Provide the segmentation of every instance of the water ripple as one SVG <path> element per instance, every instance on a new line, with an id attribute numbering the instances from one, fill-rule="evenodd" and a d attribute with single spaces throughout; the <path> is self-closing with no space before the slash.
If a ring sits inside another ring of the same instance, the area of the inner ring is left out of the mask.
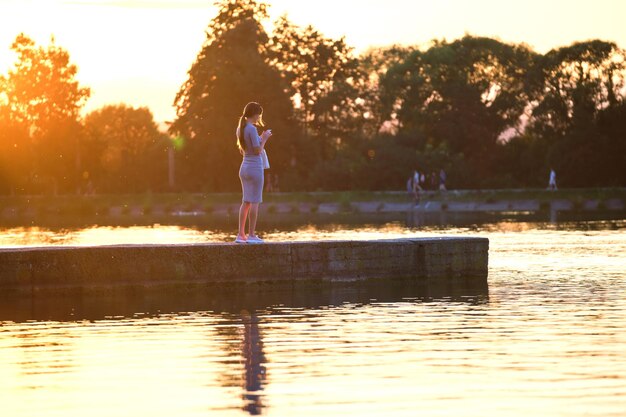
<path id="1" fill-rule="evenodd" d="M 214 305 L 202 298 L 185 300 L 158 300 L 151 304 L 129 304 L 132 312 L 99 306 L 94 314 L 74 309 L 72 316 L 43 319 L 34 312 L 31 320 L 14 320 L 0 315 L 0 407 L 6 416 L 214 415 L 233 416 L 255 414 L 317 416 L 321 415 L 398 416 L 430 415 L 499 416 L 549 415 L 554 416 L 623 416 L 626 409 L 626 278 L 625 274 L 626 236 L 620 228 L 588 225 L 576 230 L 533 224 L 497 227 L 417 230 L 389 225 L 326 231 L 311 229 L 268 234 L 268 240 L 298 238 L 320 233 L 322 238 L 354 237 L 359 238 L 459 234 L 486 236 L 490 239 L 489 291 L 425 294 L 413 289 L 346 289 L 318 297 L 329 301 L 283 301 L 275 294 L 252 308 L 201 307 Z"/>

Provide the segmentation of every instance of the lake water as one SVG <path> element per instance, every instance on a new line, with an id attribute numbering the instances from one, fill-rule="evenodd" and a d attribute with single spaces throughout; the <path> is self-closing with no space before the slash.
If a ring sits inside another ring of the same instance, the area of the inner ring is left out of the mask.
<path id="1" fill-rule="evenodd" d="M 0 416 L 243 416 L 247 415 L 292 416 L 348 415 L 361 416 L 530 416 L 626 416 L 626 220 L 549 223 L 506 220 L 465 225 L 408 227 L 404 220 L 384 222 L 303 224 L 275 226 L 265 234 L 266 240 L 284 240 L 456 235 L 483 236 L 490 238 L 490 262 L 488 288 L 456 288 L 402 284 L 353 287 L 340 286 L 320 289 L 210 294 L 139 294 L 113 297 L 97 296 L 3 300 L 0 309 Z M 12 227 L 0 230 L 0 246 L 67 244 L 216 241 L 232 238 L 232 230 L 153 225 L 117 228 L 104 226 L 69 229 Z"/>

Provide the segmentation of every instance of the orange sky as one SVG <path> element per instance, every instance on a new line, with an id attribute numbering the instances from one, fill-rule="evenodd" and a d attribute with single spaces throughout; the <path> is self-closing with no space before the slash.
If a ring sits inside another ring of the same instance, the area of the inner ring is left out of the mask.
<path id="1" fill-rule="evenodd" d="M 24 32 L 40 43 L 46 43 L 53 34 L 57 43 L 68 50 L 73 62 L 79 66 L 78 78 L 83 84 L 92 88 L 92 96 L 86 107 L 88 111 L 106 104 L 123 102 L 136 106 L 144 105 L 150 107 L 159 123 L 174 118 L 172 101 L 203 41 L 206 25 L 215 13 L 212 0 L 0 0 L 0 73 L 5 73 L 15 59 L 8 48 L 18 33 Z M 311 24 L 330 37 L 345 35 L 349 44 L 361 51 L 371 45 L 408 44 L 423 44 L 434 38 L 456 39 L 466 33 L 497 37 L 505 41 L 525 42 L 541 52 L 579 40 L 598 38 L 615 42 L 626 48 L 625 0 L 528 0 L 521 2 L 501 0 L 331 0 L 270 0 L 272 20 L 286 11 L 292 21 L 300 25 Z"/>

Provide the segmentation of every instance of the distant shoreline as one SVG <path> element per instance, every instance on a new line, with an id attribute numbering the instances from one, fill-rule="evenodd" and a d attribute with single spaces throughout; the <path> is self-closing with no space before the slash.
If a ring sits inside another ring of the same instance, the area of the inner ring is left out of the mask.
<path id="1" fill-rule="evenodd" d="M 625 211 L 626 188 L 584 188 L 553 191 L 534 189 L 455 190 L 445 192 L 435 191 L 423 191 L 419 205 L 414 204 L 412 197 L 405 191 L 370 192 L 366 191 L 333 192 L 265 193 L 261 211 L 269 215 L 291 213 L 297 214 L 376 213 L 425 212 L 510 212 L 563 211 L 594 211 L 598 210 Z M 241 193 L 162 193 L 144 193 L 146 194 L 106 195 L 10 196 L 0 196 L 0 219 L 36 219 L 40 217 L 75 216 L 113 219 L 152 216 L 177 218 L 183 216 L 212 216 L 217 217 L 230 216 L 237 212 L 241 199 Z"/>

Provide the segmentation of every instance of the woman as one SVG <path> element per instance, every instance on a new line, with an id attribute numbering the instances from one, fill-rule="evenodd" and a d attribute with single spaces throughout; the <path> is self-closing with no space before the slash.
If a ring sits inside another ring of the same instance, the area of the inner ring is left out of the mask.
<path id="1" fill-rule="evenodd" d="M 239 172 L 243 193 L 242 202 L 239 213 L 239 231 L 235 243 L 263 243 L 263 240 L 256 236 L 255 229 L 258 216 L 258 207 L 262 200 L 264 173 L 263 159 L 261 155 L 267 141 L 272 134 L 270 130 L 265 130 L 260 137 L 254 124 L 264 126 L 262 118 L 263 109 L 257 102 L 250 102 L 245 107 L 236 131 L 238 148 L 243 157 Z M 248 213 L 250 214 L 248 235 L 245 234 L 245 226 Z"/>

